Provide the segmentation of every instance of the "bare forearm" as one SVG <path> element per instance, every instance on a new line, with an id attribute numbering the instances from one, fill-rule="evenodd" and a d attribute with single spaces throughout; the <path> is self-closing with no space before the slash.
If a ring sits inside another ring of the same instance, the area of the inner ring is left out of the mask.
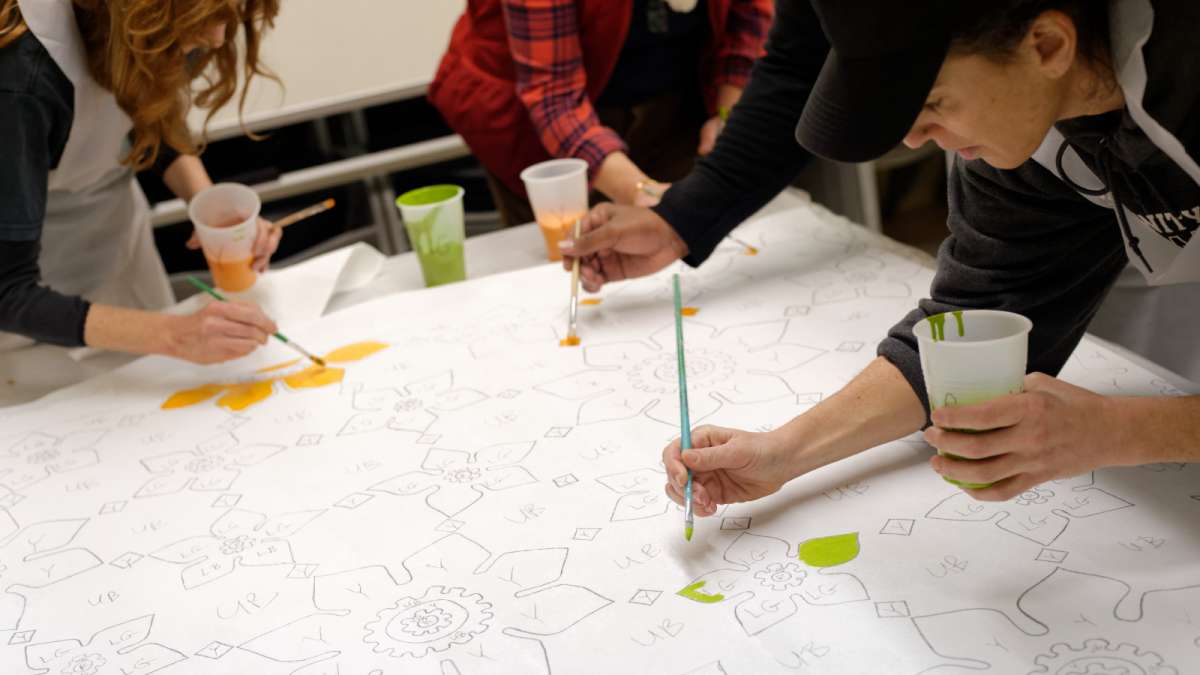
<path id="1" fill-rule="evenodd" d="M 138 354 L 176 355 L 172 338 L 178 318 L 170 315 L 112 306 L 93 304 L 89 310 L 84 327 L 84 341 L 89 347 Z"/>
<path id="2" fill-rule="evenodd" d="M 163 174 L 163 181 L 174 194 L 186 202 L 191 200 L 194 195 L 213 184 L 201 160 L 196 155 L 180 155 Z"/>
<path id="3" fill-rule="evenodd" d="M 1122 430 L 1119 446 L 1113 460 L 1117 465 L 1132 465 L 1163 462 L 1200 462 L 1200 396 L 1182 397 L 1126 397 L 1115 399 L 1118 421 L 1118 428 Z"/>
<path id="4" fill-rule="evenodd" d="M 718 88 L 716 98 L 716 102 L 718 109 L 731 109 L 738 101 L 744 91 L 740 88 L 730 84 L 721 84 Z"/>
<path id="5" fill-rule="evenodd" d="M 792 451 L 791 464 L 794 475 L 799 475 L 876 446 L 905 436 L 921 429 L 925 421 L 924 408 L 908 382 L 894 365 L 882 358 L 877 358 L 841 390 L 809 411 L 797 417 L 777 431 L 786 438 L 785 446 Z"/>
<path id="6" fill-rule="evenodd" d="M 624 152 L 613 152 L 606 157 L 596 174 L 593 186 L 615 202 L 622 204 L 633 204 L 637 195 L 637 183 L 649 178 Z"/>

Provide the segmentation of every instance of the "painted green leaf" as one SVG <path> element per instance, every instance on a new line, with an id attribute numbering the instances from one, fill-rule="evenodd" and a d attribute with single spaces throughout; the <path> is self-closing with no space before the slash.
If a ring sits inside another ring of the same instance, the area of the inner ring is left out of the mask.
<path id="1" fill-rule="evenodd" d="M 798 557 L 809 566 L 822 568 L 840 565 L 854 559 L 860 552 L 858 532 L 844 534 L 807 540 L 799 546 Z"/>
<path id="2" fill-rule="evenodd" d="M 705 603 L 713 603 L 720 602 L 726 598 L 723 594 L 716 594 L 710 595 L 702 592 L 698 590 L 705 586 L 706 582 L 702 580 L 692 584 L 680 590 L 677 594 L 695 601 Z"/>

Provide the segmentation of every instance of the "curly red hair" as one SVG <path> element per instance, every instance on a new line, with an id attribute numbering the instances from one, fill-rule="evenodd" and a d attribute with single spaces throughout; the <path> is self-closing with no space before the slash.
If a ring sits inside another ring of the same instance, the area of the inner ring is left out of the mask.
<path id="1" fill-rule="evenodd" d="M 90 73 L 99 83 L 113 93 L 118 104 L 133 121 L 132 147 L 124 162 L 139 170 L 153 165 L 164 142 L 181 153 L 195 154 L 200 149 L 193 141 L 185 121 L 192 105 L 209 110 L 205 124 L 238 93 L 239 63 L 237 33 L 241 27 L 245 52 L 240 71 L 247 85 L 255 76 L 274 77 L 259 61 L 262 35 L 272 26 L 279 9 L 279 0 L 73 0 L 76 18 L 85 43 Z M 0 0 L 0 48 L 13 41 L 25 30 L 16 0 Z M 215 25 L 224 26 L 224 45 L 204 51 L 201 59 L 190 62 L 184 46 L 196 42 Z M 244 108 L 248 88 L 243 85 L 239 99 L 239 115 Z M 204 84 L 194 89 L 193 81 L 199 76 Z"/>

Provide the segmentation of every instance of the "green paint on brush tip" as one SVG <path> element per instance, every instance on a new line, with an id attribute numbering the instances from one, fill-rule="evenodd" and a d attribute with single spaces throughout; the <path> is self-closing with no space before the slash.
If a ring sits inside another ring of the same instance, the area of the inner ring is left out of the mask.
<path id="1" fill-rule="evenodd" d="M 693 535 L 694 527 L 690 524 L 685 526 L 685 537 L 686 541 L 691 541 Z"/>
<path id="2" fill-rule="evenodd" d="M 726 597 L 722 594 L 716 594 L 710 595 L 702 592 L 698 590 L 705 586 L 706 582 L 702 580 L 688 586 L 679 591 L 677 595 L 702 603 L 715 603 L 723 601 Z"/>
<path id="3" fill-rule="evenodd" d="M 860 553 L 859 536 L 857 532 L 807 540 L 799 546 L 798 557 L 809 566 L 821 568 L 837 566 L 853 560 Z"/>

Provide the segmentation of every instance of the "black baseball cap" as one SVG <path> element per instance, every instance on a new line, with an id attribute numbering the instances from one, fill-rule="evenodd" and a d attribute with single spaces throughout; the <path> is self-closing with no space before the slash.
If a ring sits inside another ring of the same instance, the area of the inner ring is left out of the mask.
<path id="1" fill-rule="evenodd" d="M 840 162 L 861 162 L 878 158 L 897 145 L 909 131 L 922 108 L 948 52 L 954 29 L 987 3 L 974 0 L 810 0 L 831 47 L 796 129 L 797 142 L 814 154 Z"/>

